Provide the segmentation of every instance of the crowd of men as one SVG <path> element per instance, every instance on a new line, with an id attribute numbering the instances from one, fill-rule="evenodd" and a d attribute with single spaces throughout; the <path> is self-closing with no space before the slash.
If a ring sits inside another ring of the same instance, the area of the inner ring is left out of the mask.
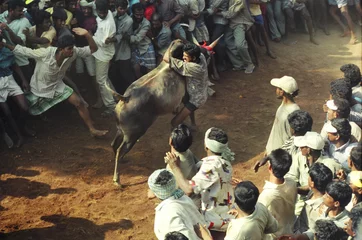
<path id="1" fill-rule="evenodd" d="M 362 97 L 360 69 L 356 65 L 346 64 L 341 67 L 344 77 L 330 83 L 330 98 L 325 104 L 326 121 L 320 133 L 312 131 L 313 120 L 309 113 L 300 109 L 294 99 L 298 94 L 298 85 L 294 78 L 288 76 L 272 79 L 271 84 L 276 87 L 276 95 L 282 102 L 276 113 L 276 117 L 266 146 L 265 157 L 255 165 L 255 171 L 267 164 L 270 176 L 261 193 L 252 182 L 233 179 L 231 162 L 236 158 L 228 146 L 228 136 L 222 129 L 211 128 L 206 132 L 204 141 L 206 157 L 200 161 L 189 149 L 192 143 L 191 130 L 181 122 L 207 101 L 207 76 L 205 57 L 196 43 L 211 42 L 223 36 L 214 49 L 217 69 L 222 72 L 227 69 L 227 60 L 235 71 L 245 70 L 249 74 L 253 72 L 257 61 L 255 43 L 266 45 L 266 54 L 276 59 L 268 44 L 269 37 L 279 43 L 289 30 L 296 31 L 294 13 L 301 13 L 312 43 L 317 44 L 315 33 L 317 27 L 321 27 L 325 34 L 329 34 L 326 20 L 327 7 L 323 1 L 281 1 L 237 0 L 183 1 L 165 0 L 130 2 L 126 0 L 67 1 L 57 0 L 48 1 L 32 0 L 0 0 L 0 134 L 9 147 L 15 145 L 4 124 L 10 125 L 17 138 L 16 145 L 20 146 L 24 141 L 24 135 L 34 136 L 35 132 L 26 125 L 28 115 L 41 115 L 50 108 L 65 100 L 75 106 L 93 136 L 104 136 L 108 131 L 96 129 L 90 116 L 88 106 L 77 86 L 68 75 L 73 62 L 77 74 L 83 74 L 85 67 L 96 92 L 95 108 L 105 107 L 102 116 L 112 116 L 116 103 L 111 93 L 109 83 L 121 94 L 134 81 L 152 70 L 163 61 L 168 63 L 173 70 L 186 77 L 186 88 L 189 96 L 184 108 L 174 119 L 172 125 L 177 127 L 171 133 L 170 141 L 171 151 L 165 155 L 166 169 L 157 170 L 149 178 L 149 198 L 156 197 L 162 201 L 156 208 L 154 231 L 158 239 L 211 239 L 210 230 L 224 233 L 226 239 L 346 239 L 349 235 L 351 239 L 362 239 L 362 170 L 361 155 Z M 354 45 L 357 41 L 354 31 L 354 23 L 348 11 L 348 2 L 344 0 L 330 0 L 329 12 L 343 29 L 343 36 L 351 36 L 350 43 Z M 166 51 L 173 39 L 179 39 L 184 43 L 182 60 L 171 58 Z M 361 15 L 360 1 L 354 3 L 359 19 Z M 111 62 L 117 79 L 113 79 L 109 73 Z"/>
<path id="2" fill-rule="evenodd" d="M 327 115 L 323 129 L 317 132 L 313 127 L 313 118 L 308 112 L 300 109 L 294 98 L 298 95 L 299 88 L 295 79 L 289 76 L 272 79 L 270 83 L 276 88 L 276 97 L 282 101 L 277 111 L 266 147 L 264 158 L 256 163 L 254 167 L 255 171 L 267 164 L 269 177 L 260 193 L 253 183 L 245 179 L 240 180 L 233 175 L 232 165 L 235 155 L 228 147 L 229 138 L 226 132 L 221 129 L 213 127 L 206 131 L 204 141 L 205 157 L 200 160 L 189 150 L 192 143 L 191 130 L 184 124 L 179 125 L 172 131 L 169 141 L 171 149 L 165 156 L 166 168 L 154 171 L 148 179 L 148 198 L 157 197 L 161 202 L 155 209 L 154 232 L 159 240 L 215 239 L 236 240 L 248 239 L 253 240 L 272 239 L 289 240 L 327 240 L 362 239 L 362 144 L 361 139 L 362 111 L 362 82 L 360 70 L 356 65 L 346 64 L 341 67 L 344 77 L 330 83 L 330 99 L 324 104 L 324 111 Z"/>

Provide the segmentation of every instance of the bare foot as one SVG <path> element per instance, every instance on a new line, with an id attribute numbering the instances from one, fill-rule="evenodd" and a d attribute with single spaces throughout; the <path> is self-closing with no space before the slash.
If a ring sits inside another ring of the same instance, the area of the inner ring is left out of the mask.
<path id="1" fill-rule="evenodd" d="M 267 51 L 266 53 L 270 58 L 274 59 L 278 58 L 270 51 Z"/>
<path id="2" fill-rule="evenodd" d="M 351 38 L 349 42 L 350 45 L 354 45 L 354 44 L 358 43 L 358 41 L 356 37 L 354 36 L 352 37 Z"/>
<path id="3" fill-rule="evenodd" d="M 98 109 L 102 107 L 103 106 L 103 102 L 100 100 L 98 100 L 93 106 L 92 104 L 92 108 L 94 108 Z"/>
<path id="4" fill-rule="evenodd" d="M 312 36 L 310 39 L 310 43 L 311 42 L 316 45 L 320 45 L 319 44 Z"/>
<path id="5" fill-rule="evenodd" d="M 101 130 L 93 129 L 91 130 L 90 131 L 91 135 L 94 137 L 100 137 L 105 136 L 108 132 L 108 130 Z"/>
<path id="6" fill-rule="evenodd" d="M 352 33 L 348 30 L 345 30 L 344 33 L 341 34 L 340 37 L 345 37 L 350 35 Z"/>

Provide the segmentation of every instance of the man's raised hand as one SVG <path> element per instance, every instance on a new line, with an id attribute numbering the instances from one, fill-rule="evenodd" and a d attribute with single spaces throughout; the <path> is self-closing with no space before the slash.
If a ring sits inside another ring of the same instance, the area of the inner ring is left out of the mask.
<path id="1" fill-rule="evenodd" d="M 73 28 L 72 30 L 75 34 L 80 36 L 84 36 L 90 33 L 85 29 L 81 28 Z"/>

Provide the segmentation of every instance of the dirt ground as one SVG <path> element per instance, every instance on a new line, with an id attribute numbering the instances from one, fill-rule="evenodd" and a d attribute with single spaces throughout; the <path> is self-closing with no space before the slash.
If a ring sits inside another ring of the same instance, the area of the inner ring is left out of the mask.
<path id="1" fill-rule="evenodd" d="M 153 170 L 164 167 L 163 155 L 169 150 L 168 142 L 171 114 L 160 117 L 126 157 L 127 163 L 122 165 L 121 180 L 125 187 L 121 190 L 115 187 L 112 182 L 114 158 L 110 143 L 115 133 L 115 121 L 111 119 L 101 119 L 99 110 L 92 110 L 92 115 L 98 127 L 111 130 L 105 139 L 92 139 L 75 109 L 67 103 L 63 103 L 46 113 L 48 120 L 32 119 L 31 123 L 38 132 L 38 136 L 30 140 L 20 149 L 7 150 L 3 144 L 0 151 L 0 239 L 38 240 L 59 239 L 65 240 L 84 239 L 100 240 L 121 239 L 156 239 L 153 232 L 154 209 L 158 200 L 147 200 L 147 178 Z M 199 131 L 194 134 L 194 143 L 191 150 L 198 156 L 203 158 L 203 134 L 211 126 L 219 127 L 227 131 L 231 149 L 237 154 L 234 166 L 234 176 L 246 180 L 251 180 L 261 189 L 267 177 L 266 168 L 256 175 L 251 169 L 253 163 L 261 157 L 273 122 L 275 111 L 280 103 L 275 96 L 275 90 L 269 83 L 271 78 L 286 75 L 293 76 L 299 84 L 300 92 L 297 102 L 301 108 L 311 113 L 315 123 L 313 129 L 320 132 L 324 116 L 322 105 L 328 96 L 329 81 L 342 77 L 339 67 L 346 63 L 354 63 L 361 66 L 361 44 L 349 46 L 347 38 L 340 38 L 338 29 L 334 28 L 329 36 L 325 36 L 321 31 L 317 31 L 317 40 L 322 44 L 318 46 L 309 43 L 307 34 L 291 35 L 289 44 L 279 43 L 272 43 L 272 48 L 279 59 L 273 60 L 264 55 L 265 48 L 260 48 L 260 67 L 251 75 L 229 71 L 221 74 L 221 79 L 214 87 L 217 93 L 196 113 Z M 84 95 L 89 102 L 93 104 L 92 91 Z M 77 80 L 83 88 L 88 88 L 86 80 Z"/>

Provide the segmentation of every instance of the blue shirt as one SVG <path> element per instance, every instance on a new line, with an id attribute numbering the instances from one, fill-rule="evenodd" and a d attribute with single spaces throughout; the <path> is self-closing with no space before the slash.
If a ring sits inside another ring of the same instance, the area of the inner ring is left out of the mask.
<path id="1" fill-rule="evenodd" d="M 3 77 L 8 76 L 12 74 L 12 70 L 10 68 L 15 62 L 15 58 L 13 53 L 7 48 L 4 47 L 0 49 L 0 77 Z"/>

